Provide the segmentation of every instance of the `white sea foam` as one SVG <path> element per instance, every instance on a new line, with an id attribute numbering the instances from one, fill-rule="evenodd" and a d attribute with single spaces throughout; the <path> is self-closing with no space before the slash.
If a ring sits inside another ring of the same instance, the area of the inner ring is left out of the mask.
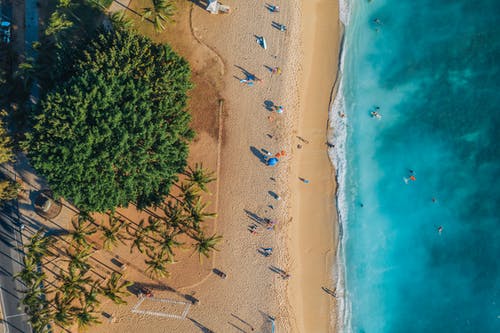
<path id="1" fill-rule="evenodd" d="M 349 22 L 350 14 L 350 4 L 349 0 L 340 0 L 339 3 L 339 18 L 344 25 L 347 26 Z"/>
<path id="2" fill-rule="evenodd" d="M 346 185 L 347 163 L 346 149 L 348 116 L 346 112 L 344 92 L 343 74 L 345 51 L 345 40 L 343 40 L 342 53 L 339 60 L 338 87 L 337 92 L 329 113 L 329 128 L 328 141 L 335 146 L 328 149 L 329 156 L 334 166 L 336 172 L 335 176 L 337 184 L 336 202 L 339 227 L 339 240 L 338 244 L 336 266 L 334 272 L 336 279 L 336 290 L 338 297 L 338 326 L 341 332 L 351 332 L 351 327 L 350 323 L 351 317 L 351 304 L 348 295 L 345 278 L 346 270 L 345 246 L 347 239 L 347 232 L 346 225 L 348 213 L 348 208 L 346 196 Z M 339 17 L 342 23 L 346 26 L 348 25 L 350 16 L 350 5 L 349 0 L 339 0 Z"/>
<path id="3" fill-rule="evenodd" d="M 329 149 L 329 155 L 336 172 L 335 177 L 338 185 L 336 195 L 337 209 L 339 228 L 339 239 L 337 253 L 336 268 L 334 272 L 336 279 L 336 291 L 338 296 L 338 314 L 339 324 L 343 332 L 349 325 L 349 301 L 347 297 L 345 285 L 345 260 L 344 245 L 347 238 L 345 224 L 347 218 L 346 185 L 346 168 L 347 164 L 346 153 L 347 125 L 347 117 L 341 117 L 340 115 L 345 113 L 345 101 L 343 93 L 343 84 L 341 80 L 329 116 L 329 123 L 330 129 L 329 142 L 335 146 Z"/>

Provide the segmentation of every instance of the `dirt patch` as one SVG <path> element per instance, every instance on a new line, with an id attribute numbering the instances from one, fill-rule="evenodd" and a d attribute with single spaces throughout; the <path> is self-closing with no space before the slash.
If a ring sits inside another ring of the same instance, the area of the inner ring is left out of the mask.
<path id="1" fill-rule="evenodd" d="M 219 99 L 221 99 L 223 67 L 222 61 L 215 52 L 196 38 L 191 27 L 191 17 L 192 3 L 184 0 L 176 0 L 177 12 L 174 18 L 175 22 L 168 24 L 165 31 L 158 33 L 154 31 L 153 24 L 146 20 L 142 21 L 140 15 L 143 9 L 151 5 L 149 0 L 132 0 L 127 11 L 127 16 L 131 18 L 140 32 L 150 37 L 156 42 L 167 43 L 179 54 L 189 62 L 192 70 L 192 80 L 195 87 L 190 93 L 189 109 L 192 115 L 192 128 L 197 132 L 196 143 L 203 136 L 201 132 L 206 132 L 214 139 L 218 139 L 218 120 L 217 115 Z"/>

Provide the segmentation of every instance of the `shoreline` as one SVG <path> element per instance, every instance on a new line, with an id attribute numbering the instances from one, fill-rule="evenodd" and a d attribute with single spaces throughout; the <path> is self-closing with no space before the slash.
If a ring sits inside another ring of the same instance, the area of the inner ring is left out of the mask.
<path id="1" fill-rule="evenodd" d="M 338 83 L 339 52 L 342 28 L 339 19 L 339 5 L 337 1 L 322 0 L 308 1 L 302 0 L 301 36 L 303 55 L 303 71 L 300 76 L 300 82 L 302 89 L 300 99 L 300 117 L 297 128 L 297 134 L 309 141 L 301 150 L 295 149 L 298 157 L 294 162 L 290 176 L 290 183 L 294 193 L 292 214 L 295 218 L 292 228 L 291 257 L 296 258 L 295 269 L 298 279 L 291 282 L 289 295 L 296 320 L 295 324 L 298 332 L 335 332 L 339 330 L 338 306 L 337 299 L 325 293 L 321 288 L 335 289 L 334 269 L 337 270 L 338 232 L 336 201 L 336 193 L 337 187 L 333 165 L 329 157 L 326 143 L 329 135 L 329 116 Z M 303 177 L 310 180 L 310 184 L 303 184 L 297 177 Z"/>

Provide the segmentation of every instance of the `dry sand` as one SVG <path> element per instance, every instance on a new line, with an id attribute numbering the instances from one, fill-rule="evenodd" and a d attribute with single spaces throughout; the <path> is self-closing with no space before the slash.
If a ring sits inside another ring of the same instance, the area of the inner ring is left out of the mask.
<path id="1" fill-rule="evenodd" d="M 294 312 L 298 332 L 333 332 L 338 330 L 334 298 L 323 291 L 322 286 L 334 290 L 335 283 L 332 279 L 333 266 L 336 254 L 338 232 L 334 199 L 334 172 L 327 154 L 327 119 L 337 71 L 340 30 L 338 16 L 338 0 L 302 0 L 302 47 L 304 54 L 301 79 L 300 112 L 298 135 L 307 140 L 308 144 L 296 141 L 304 147 L 296 152 L 297 158 L 294 163 L 290 178 L 293 195 L 292 215 L 294 216 L 291 257 L 295 258 L 295 269 L 301 273 L 292 281 L 289 292 Z M 309 184 L 302 183 L 299 177 L 309 180 Z"/>

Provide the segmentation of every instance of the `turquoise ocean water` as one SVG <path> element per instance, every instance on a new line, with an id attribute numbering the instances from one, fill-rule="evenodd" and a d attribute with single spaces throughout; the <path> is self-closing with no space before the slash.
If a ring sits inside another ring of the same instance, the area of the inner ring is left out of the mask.
<path id="1" fill-rule="evenodd" d="M 344 226 L 345 292 L 346 331 L 369 333 L 386 332 L 459 332 L 500 333 L 500 78 L 500 0 L 351 0 L 343 60 L 342 101 L 337 100 L 332 111 L 333 125 L 337 127 L 334 152 L 340 186 L 338 197 L 341 220 Z M 370 114 L 377 106 L 382 119 L 373 118 Z"/>

